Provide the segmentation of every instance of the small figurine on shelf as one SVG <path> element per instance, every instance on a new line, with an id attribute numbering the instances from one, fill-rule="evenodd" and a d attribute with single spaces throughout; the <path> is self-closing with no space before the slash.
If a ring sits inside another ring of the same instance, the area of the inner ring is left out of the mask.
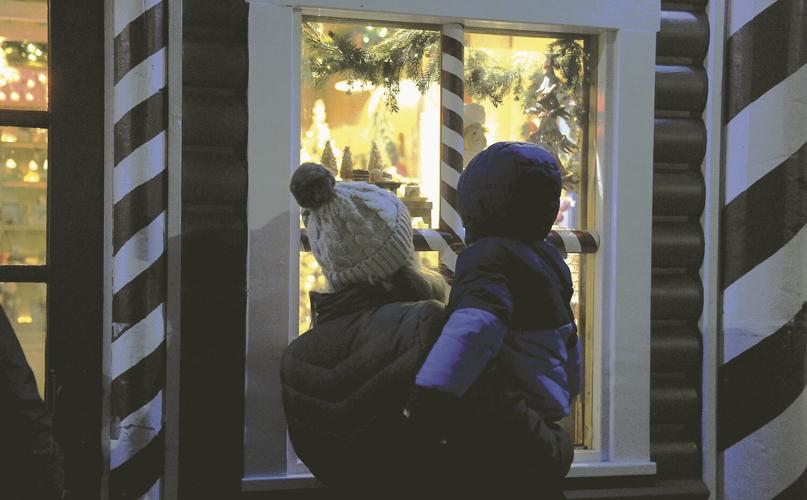
<path id="1" fill-rule="evenodd" d="M 326 141 L 323 153 L 321 157 L 320 163 L 334 175 L 337 175 L 337 166 L 336 159 L 332 150 L 331 146 L 330 141 Z"/>
<path id="2" fill-rule="evenodd" d="M 485 110 L 480 104 L 474 103 L 470 103 L 464 105 L 464 120 L 465 120 L 463 133 L 464 145 L 464 166 L 466 166 L 475 155 L 479 153 L 487 147 L 487 140 L 484 134 L 486 130 L 484 126 L 485 120 Z"/>
<path id="3" fill-rule="evenodd" d="M 353 165 L 352 154 L 349 146 L 345 146 L 344 150 L 341 164 L 340 169 L 340 175 L 343 180 L 348 180 L 352 179 L 353 173 Z"/>
<path id="4" fill-rule="evenodd" d="M 383 165 L 380 151 L 377 143 L 373 141 L 370 154 L 370 158 L 368 164 L 369 178 L 370 182 L 376 182 L 382 180 L 383 176 Z"/>

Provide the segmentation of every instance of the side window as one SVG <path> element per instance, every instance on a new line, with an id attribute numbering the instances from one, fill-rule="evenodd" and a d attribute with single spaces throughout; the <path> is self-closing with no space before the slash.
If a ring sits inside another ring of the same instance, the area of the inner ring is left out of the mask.
<path id="1" fill-rule="evenodd" d="M 48 6 L 46 0 L 26 2 L 4 2 L 0 14 L 0 304 L 9 318 L 35 376 L 40 395 L 44 398 L 46 390 L 47 258 L 48 170 Z"/>

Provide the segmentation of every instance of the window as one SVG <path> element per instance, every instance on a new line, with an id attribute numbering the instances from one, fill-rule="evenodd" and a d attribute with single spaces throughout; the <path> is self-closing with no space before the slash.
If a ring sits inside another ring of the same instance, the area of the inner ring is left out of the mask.
<path id="1" fill-rule="evenodd" d="M 245 488 L 261 488 L 302 471 L 286 441 L 277 385 L 277 363 L 260 363 L 270 354 L 277 358 L 289 339 L 308 329 L 307 292 L 325 285 L 312 257 L 300 243 L 298 212 L 287 190 L 289 176 L 300 161 L 320 161 L 333 169 L 339 178 L 361 177 L 394 191 L 409 206 L 415 229 L 426 235 L 439 231 L 461 237 L 462 226 L 451 223 L 441 187 L 453 174 L 440 164 L 441 80 L 432 73 L 440 56 L 431 46 L 444 26 L 462 21 L 465 91 L 460 100 L 465 127 L 462 135 L 463 164 L 487 144 L 500 140 L 524 140 L 541 143 L 559 156 L 567 173 L 563 200 L 564 208 L 555 228 L 559 238 L 582 230 L 601 235 L 601 247 L 594 255 L 570 251 L 567 260 L 574 273 L 577 294 L 574 300 L 585 341 L 586 375 L 584 396 L 567 425 L 579 448 L 572 475 L 647 474 L 656 470 L 649 460 L 649 347 L 650 223 L 652 136 L 654 44 L 659 17 L 658 7 L 632 0 L 620 0 L 637 15 L 627 19 L 582 1 L 550 2 L 539 11 L 528 12 L 506 0 L 495 13 L 463 2 L 432 3 L 412 0 L 405 8 L 390 1 L 375 1 L 374 12 L 365 12 L 363 4 L 349 0 L 294 2 L 292 7 L 254 0 L 250 12 L 250 172 L 249 227 L 254 231 L 249 266 Z M 344 39 L 368 52 L 388 50 L 393 40 L 416 40 L 422 49 L 411 73 L 394 82 L 357 78 L 348 71 L 328 71 L 333 60 L 317 56 L 313 47 Z M 584 64 L 571 83 L 568 71 L 558 75 L 559 55 L 590 59 L 589 73 Z M 422 252 L 426 263 L 446 266 L 443 252 Z M 287 263 L 287 272 L 278 269 L 277 262 Z M 560 92 L 546 92 L 554 84 Z"/>
<path id="2" fill-rule="evenodd" d="M 48 182 L 48 53 L 47 0 L 27 2 L 0 1 L 0 304 L 11 322 L 35 377 L 40 394 L 44 399 L 46 386 L 47 244 Z"/>
<path id="3" fill-rule="evenodd" d="M 306 16 L 302 17 L 302 44 L 300 161 L 319 161 L 331 169 L 339 181 L 363 179 L 395 193 L 409 210 L 416 231 L 440 228 L 442 222 L 441 185 L 457 175 L 440 167 L 441 104 L 440 72 L 441 54 L 440 26 L 420 26 Z M 590 42 L 584 37 L 464 30 L 462 45 L 464 66 L 463 123 L 463 167 L 488 144 L 503 140 L 539 143 L 558 157 L 565 175 L 561 207 L 555 230 L 583 230 L 587 225 L 587 182 L 589 178 L 588 143 Z M 308 292 L 324 290 L 325 280 L 312 254 L 303 251 L 300 256 L 299 333 L 307 331 L 311 318 Z M 587 346 L 592 340 L 585 326 L 585 265 L 589 258 L 575 250 L 567 255 L 576 291 L 573 301 L 581 337 Z M 579 448 L 591 448 L 591 425 L 584 425 L 586 410 L 590 410 L 592 394 L 584 391 L 571 416 L 563 422 Z M 378 75 L 366 75 L 358 63 L 349 61 L 349 50 L 364 54 L 368 61 L 377 61 Z M 420 258 L 428 267 L 439 268 L 440 253 L 421 248 Z M 396 75 L 397 82 L 381 81 L 384 74 Z M 586 363 L 585 378 L 591 379 L 591 363 Z M 384 60 L 397 63 L 384 69 Z M 449 278 L 453 269 L 443 266 Z"/>

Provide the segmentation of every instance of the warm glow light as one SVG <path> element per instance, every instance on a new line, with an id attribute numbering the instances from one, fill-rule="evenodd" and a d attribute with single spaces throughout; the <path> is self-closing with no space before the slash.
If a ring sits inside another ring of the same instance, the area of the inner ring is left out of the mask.
<path id="1" fill-rule="evenodd" d="M 40 83 L 45 83 L 47 80 L 47 76 L 43 73 L 39 73 L 38 75 L 38 79 Z"/>
<path id="2" fill-rule="evenodd" d="M 5 167 L 9 169 L 13 169 L 17 168 L 17 164 L 15 160 L 12 158 L 8 158 L 5 163 Z"/>
<path id="3" fill-rule="evenodd" d="M 17 317 L 17 323 L 20 324 L 29 324 L 33 323 L 33 319 L 30 315 L 24 314 L 23 314 Z"/>
<path id="4" fill-rule="evenodd" d="M 27 80 L 26 84 L 28 88 L 33 88 L 36 84 L 36 82 L 34 80 L 30 79 L 28 80 Z"/>
<path id="5" fill-rule="evenodd" d="M 421 97 L 421 94 L 415 83 L 411 80 L 404 80 L 400 82 L 400 91 L 398 95 L 398 101 L 401 107 L 412 107 L 417 106 L 418 102 Z"/>
<path id="6" fill-rule="evenodd" d="M 33 101 L 34 99 L 34 98 L 33 94 L 29 93 L 26 93 L 25 95 L 25 99 L 28 101 Z"/>
<path id="7" fill-rule="evenodd" d="M 34 171 L 36 171 L 40 168 L 35 160 L 30 160 L 28 166 L 29 170 Z"/>
<path id="8" fill-rule="evenodd" d="M 33 62 L 34 61 L 36 61 L 37 57 L 35 54 L 29 54 L 27 57 L 27 59 Z"/>
<path id="9" fill-rule="evenodd" d="M 12 91 L 14 92 L 11 92 L 10 97 L 12 101 L 17 101 L 20 99 L 20 95 L 16 91 Z"/>
<path id="10" fill-rule="evenodd" d="M 362 80 L 356 80 L 349 82 L 346 80 L 342 80 L 337 82 L 334 86 L 336 90 L 343 92 L 357 93 L 371 90 L 375 88 L 375 85 L 368 81 Z"/>
<path id="11" fill-rule="evenodd" d="M 379 34 L 380 37 L 386 37 L 388 33 L 388 29 L 385 27 L 380 29 L 378 34 Z"/>
<path id="12" fill-rule="evenodd" d="M 43 170 L 47 171 L 48 169 L 48 161 L 46 158 L 43 163 Z"/>
<path id="13" fill-rule="evenodd" d="M 18 139 L 16 135 L 9 133 L 5 133 L 5 132 L 1 134 L 0 135 L 0 142 L 11 143 L 17 142 Z"/>
<path id="14" fill-rule="evenodd" d="M 30 171 L 23 176 L 23 181 L 27 183 L 37 183 L 41 181 L 41 177 L 40 176 L 37 172 Z"/>
<path id="15" fill-rule="evenodd" d="M 5 101 L 7 98 L 6 94 L 4 92 L 0 91 L 0 101 Z"/>

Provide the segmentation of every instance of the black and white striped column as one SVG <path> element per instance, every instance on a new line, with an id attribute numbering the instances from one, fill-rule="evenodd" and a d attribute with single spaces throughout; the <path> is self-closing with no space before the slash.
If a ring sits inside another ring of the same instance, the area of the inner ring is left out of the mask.
<path id="1" fill-rule="evenodd" d="M 111 410 L 109 499 L 160 499 L 164 464 L 163 412 L 166 362 L 165 324 L 166 274 L 165 264 L 167 189 L 166 151 L 167 103 L 166 68 L 167 40 L 167 2 L 151 0 L 114 0 L 114 81 L 112 110 L 114 126 L 112 312 L 113 327 L 110 346 Z"/>
<path id="2" fill-rule="evenodd" d="M 807 498 L 807 287 L 807 118 L 807 0 L 730 0 L 726 50 L 725 167 L 725 202 L 721 217 L 722 234 L 721 264 L 723 297 L 723 362 L 718 371 L 717 441 L 723 456 L 724 497 L 735 499 L 778 498 Z"/>
<path id="3" fill-rule="evenodd" d="M 463 166 L 464 143 L 463 139 L 464 77 L 464 26 L 457 24 L 447 24 L 442 26 L 441 45 L 441 139 L 440 168 L 441 188 L 440 211 L 440 230 L 449 233 L 460 241 L 464 240 L 464 229 L 458 210 L 457 185 Z"/>

